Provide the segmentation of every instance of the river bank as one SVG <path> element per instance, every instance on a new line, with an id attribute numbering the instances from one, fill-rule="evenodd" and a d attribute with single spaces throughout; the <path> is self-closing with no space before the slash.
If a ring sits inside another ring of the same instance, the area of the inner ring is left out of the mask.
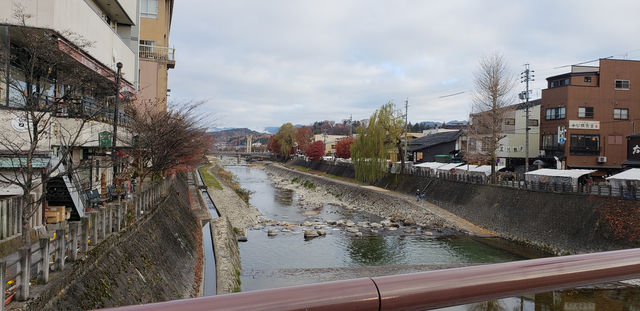
<path id="1" fill-rule="evenodd" d="M 483 229 L 429 202 L 418 202 L 414 196 L 406 195 L 371 186 L 365 186 L 319 175 L 303 172 L 276 164 L 269 164 L 264 168 L 276 187 L 294 191 L 298 197 L 298 201 L 307 206 L 321 206 L 327 204 L 350 210 L 373 214 L 384 219 L 386 223 L 394 223 L 411 226 L 415 225 L 419 229 L 432 233 L 445 233 L 449 234 L 462 233 L 478 236 L 496 236 L 491 232 Z"/>

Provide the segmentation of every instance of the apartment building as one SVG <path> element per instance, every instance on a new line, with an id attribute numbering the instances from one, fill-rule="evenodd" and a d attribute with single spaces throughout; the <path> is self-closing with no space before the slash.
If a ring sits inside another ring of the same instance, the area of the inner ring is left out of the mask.
<path id="1" fill-rule="evenodd" d="M 547 78 L 548 88 L 542 91 L 541 116 L 542 120 L 540 130 L 541 157 L 547 162 L 560 161 L 562 168 L 581 168 L 596 169 L 602 175 L 620 170 L 622 164 L 626 159 L 626 137 L 637 132 L 636 123 L 640 118 L 640 60 L 600 59 L 599 66 L 572 66 L 570 72 Z"/>
<path id="2" fill-rule="evenodd" d="M 164 110 L 166 110 L 167 105 L 168 87 L 168 70 L 175 68 L 175 52 L 174 48 L 169 47 L 169 40 L 174 1 L 172 0 L 140 0 L 140 48 L 139 52 L 140 60 L 140 91 L 138 95 L 139 103 L 146 105 L 152 105 Z"/>
<path id="3" fill-rule="evenodd" d="M 524 172 L 526 166 L 524 161 L 527 157 L 527 133 L 526 135 L 527 106 L 529 111 L 528 154 L 530 166 L 539 154 L 539 143 L 540 111 L 541 99 L 529 101 L 529 104 L 522 103 L 511 105 L 503 108 L 505 111 L 500 122 L 500 132 L 501 138 L 498 143 L 496 153 L 498 164 L 505 166 L 510 170 Z M 465 152 L 467 159 L 472 162 L 486 162 L 484 155 L 489 153 L 490 144 L 486 141 L 491 135 L 487 133 L 488 129 L 482 126 L 483 120 L 489 121 L 483 113 L 470 115 L 470 130 L 461 137 L 461 147 Z"/>
<path id="4" fill-rule="evenodd" d="M 113 173 L 111 145 L 114 128 L 114 110 L 119 118 L 118 141 L 132 135 L 126 128 L 127 117 L 121 104 L 115 111 L 116 98 L 121 102 L 136 94 L 138 79 L 138 0 L 31 0 L 27 1 L 0 1 L 0 92 L 0 171 L 5 178 L 0 183 L 0 195 L 24 195 L 24 190 L 5 180 L 13 171 L 17 182 L 26 172 L 38 174 L 49 167 L 58 167 L 59 174 L 52 174 L 48 181 L 39 181 L 40 176 L 35 176 L 37 187 L 29 191 L 37 197 L 58 179 L 62 186 L 67 188 L 73 202 L 74 214 L 82 216 L 86 201 L 86 191 L 95 190 L 104 194 L 104 185 L 111 185 Z M 41 210 L 34 219 L 34 226 L 43 220 Z M 46 201 L 56 200 L 48 190 Z M 26 65 L 33 60 L 35 70 Z M 32 171 L 25 170 L 25 166 L 34 166 Z M 36 138 L 33 134 L 34 128 L 40 133 Z M 24 18 L 15 19 L 16 13 Z M 120 91 L 116 92 L 116 80 Z M 124 147 L 120 141 L 117 147 Z M 72 166 L 73 170 L 64 170 Z"/>

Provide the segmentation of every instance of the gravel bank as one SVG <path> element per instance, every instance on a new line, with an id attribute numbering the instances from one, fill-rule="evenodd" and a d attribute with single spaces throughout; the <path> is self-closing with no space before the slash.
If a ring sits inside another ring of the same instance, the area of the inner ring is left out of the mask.
<path id="1" fill-rule="evenodd" d="M 331 204 L 345 208 L 366 212 L 385 218 L 407 224 L 414 224 L 431 229 L 448 228 L 482 236 L 492 236 L 493 234 L 447 211 L 427 202 L 421 203 L 415 201 L 413 197 L 370 186 L 363 186 L 313 174 L 297 171 L 278 164 L 265 165 L 265 169 L 277 187 L 294 190 L 301 201 L 307 205 L 316 206 L 321 206 L 325 204 Z M 315 188 L 304 187 L 304 181 L 313 182 Z M 300 182 L 291 182 L 295 177 Z"/>

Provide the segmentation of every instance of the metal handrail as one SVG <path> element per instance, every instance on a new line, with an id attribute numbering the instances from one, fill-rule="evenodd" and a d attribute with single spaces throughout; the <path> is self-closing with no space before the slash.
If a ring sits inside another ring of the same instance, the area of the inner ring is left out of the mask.
<path id="1" fill-rule="evenodd" d="M 162 46 L 149 45 L 139 44 L 139 57 L 141 58 L 157 60 L 168 61 L 175 61 L 175 50 L 176 49 Z"/>
<path id="2" fill-rule="evenodd" d="M 498 298 L 509 297 L 540 292 L 635 278 L 640 277 L 640 249 L 625 250 L 519 261 L 399 275 L 357 279 L 247 292 L 116 308 L 111 310 L 303 310 L 421 310 L 451 306 Z"/>

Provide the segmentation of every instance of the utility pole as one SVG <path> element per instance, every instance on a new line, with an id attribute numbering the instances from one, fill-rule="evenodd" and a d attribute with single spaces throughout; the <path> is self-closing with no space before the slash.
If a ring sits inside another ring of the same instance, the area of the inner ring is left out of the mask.
<path id="1" fill-rule="evenodd" d="M 404 149 L 404 153 L 403 157 L 405 164 L 408 160 L 407 152 L 408 150 L 408 135 L 407 137 L 408 131 L 408 97 L 405 101 L 405 130 Z"/>
<path id="2" fill-rule="evenodd" d="M 351 137 L 353 136 L 352 131 L 352 116 L 350 113 L 349 126 L 349 136 Z"/>
<path id="3" fill-rule="evenodd" d="M 123 66 L 121 62 L 116 63 L 117 69 L 116 82 L 115 91 L 114 110 L 113 127 L 112 148 L 111 152 L 112 162 L 112 184 L 116 184 L 117 166 L 116 148 L 117 136 L 118 110 L 120 83 L 121 70 Z"/>
<path id="4" fill-rule="evenodd" d="M 533 74 L 534 70 L 530 70 L 528 62 L 523 66 L 525 66 L 525 70 L 521 74 L 521 83 L 525 83 L 525 91 L 521 93 L 520 98 L 525 100 L 525 172 L 529 171 L 529 118 L 529 99 L 530 95 L 529 86 L 529 82 L 535 81 Z"/>

